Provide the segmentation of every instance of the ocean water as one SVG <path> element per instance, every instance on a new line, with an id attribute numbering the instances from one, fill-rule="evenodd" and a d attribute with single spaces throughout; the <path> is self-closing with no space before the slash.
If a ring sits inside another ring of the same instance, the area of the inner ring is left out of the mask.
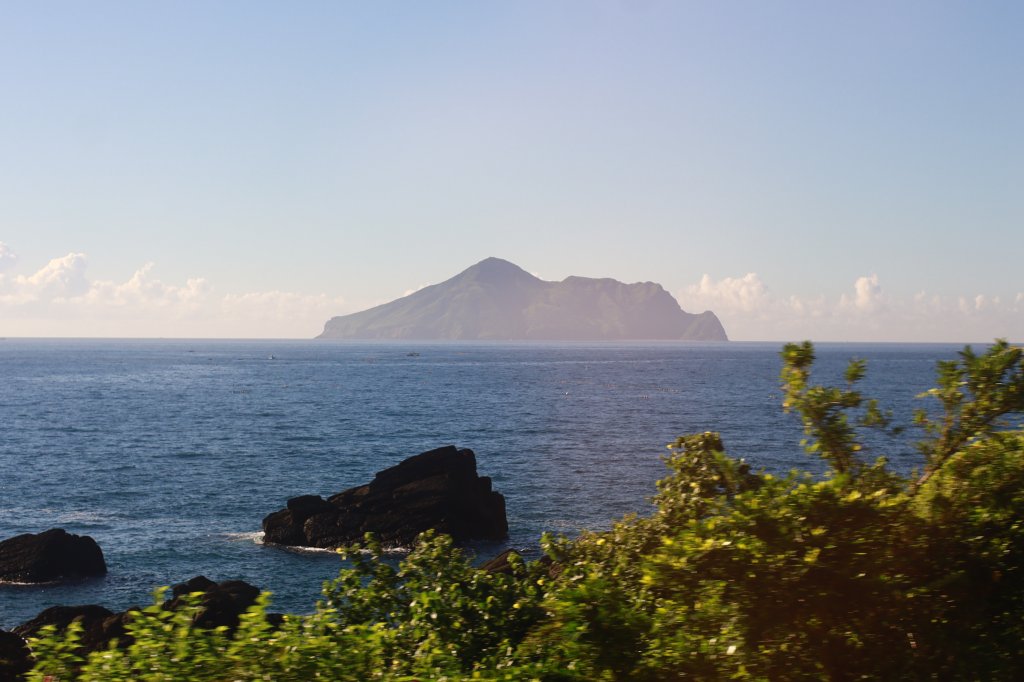
<path id="1" fill-rule="evenodd" d="M 801 432 L 796 418 L 781 412 L 779 344 L 551 344 L 357 343 L 306 341 L 217 341 L 23 340 L 0 340 L 0 538 L 57 527 L 96 538 L 110 567 L 106 578 L 47 586 L 0 585 L 0 628 L 10 628 L 51 605 L 97 603 L 116 610 L 151 602 L 151 589 L 202 574 L 214 580 L 243 579 L 272 592 L 275 610 L 310 612 L 323 582 L 335 576 L 341 564 L 333 553 L 288 551 L 259 543 L 260 520 L 299 494 L 329 494 L 369 481 L 375 472 L 422 451 L 450 443 L 475 450 L 479 469 L 506 498 L 510 528 L 509 542 L 467 547 L 483 559 L 511 545 L 535 557 L 540 533 L 604 528 L 626 513 L 649 511 L 656 480 L 664 476 L 665 445 L 681 434 L 719 430 L 729 451 L 764 469 L 781 472 L 818 465 L 799 446 Z M 955 357 L 958 346 L 897 344 L 821 344 L 816 367 L 820 381 L 838 382 L 849 357 L 866 358 L 870 369 L 863 387 L 905 422 L 920 403 L 913 396 L 933 385 L 935 361 Z M 906 471 L 918 465 L 910 433 L 897 440 L 873 438 L 870 449 Z"/>

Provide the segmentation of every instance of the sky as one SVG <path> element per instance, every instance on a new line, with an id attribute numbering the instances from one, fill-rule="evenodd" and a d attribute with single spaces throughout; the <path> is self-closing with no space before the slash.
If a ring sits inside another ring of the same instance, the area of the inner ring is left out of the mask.
<path id="1" fill-rule="evenodd" d="M 680 0 L 557 0 L 502 2 L 207 2 L 0 2 L 0 336 L 306 338 L 318 334 L 327 318 L 377 305 L 446 279 L 488 256 L 502 257 L 549 281 L 575 275 L 661 283 L 690 312 L 713 309 L 733 340 L 948 341 L 1024 340 L 1024 4 L 1016 2 L 687 2 Z"/>

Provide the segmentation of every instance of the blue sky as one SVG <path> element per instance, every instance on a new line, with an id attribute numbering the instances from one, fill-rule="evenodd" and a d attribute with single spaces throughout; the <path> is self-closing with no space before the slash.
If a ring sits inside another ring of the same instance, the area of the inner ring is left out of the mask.
<path id="1" fill-rule="evenodd" d="M 660 282 L 689 310 L 715 309 L 734 339 L 982 341 L 997 336 L 1024 339 L 1024 5 L 1008 2 L 549 2 L 308 2 L 0 3 L 0 335 L 312 337 L 329 315 L 357 311 L 447 278 L 489 255 L 508 259 L 547 280 L 577 275 Z"/>

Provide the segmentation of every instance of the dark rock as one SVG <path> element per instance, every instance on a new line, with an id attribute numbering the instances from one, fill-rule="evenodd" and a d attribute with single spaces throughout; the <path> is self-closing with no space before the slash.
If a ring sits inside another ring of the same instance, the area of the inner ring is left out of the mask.
<path id="1" fill-rule="evenodd" d="M 234 580 L 215 583 L 203 576 L 198 576 L 186 582 L 172 587 L 172 599 L 165 603 L 165 608 L 175 610 L 187 601 L 188 594 L 200 593 L 198 600 L 199 609 L 192 622 L 198 627 L 213 628 L 223 626 L 231 630 L 237 628 L 242 614 L 255 603 L 260 593 L 260 589 L 243 581 Z"/>
<path id="2" fill-rule="evenodd" d="M 63 631 L 73 622 L 80 622 L 82 626 L 80 653 L 84 655 L 94 651 L 107 649 L 114 639 L 122 649 L 133 642 L 125 627 L 141 609 L 132 608 L 120 613 L 114 613 L 102 606 L 85 605 L 81 606 L 56 606 L 48 608 L 31 620 L 14 628 L 13 633 L 0 633 L 0 682 L 3 682 L 4 657 L 10 645 L 5 640 L 6 636 L 26 639 L 35 636 L 47 625 L 53 625 L 59 633 Z M 206 628 L 227 627 L 230 632 L 237 628 L 241 616 L 256 600 L 260 593 L 259 589 L 242 581 L 227 581 L 216 583 L 203 576 L 199 576 L 172 587 L 172 597 L 162 605 L 165 610 L 175 610 L 188 603 L 190 594 L 199 593 L 196 602 L 199 608 L 192 621 L 195 626 Z M 284 619 L 280 614 L 267 614 L 267 621 L 278 626 Z"/>
<path id="3" fill-rule="evenodd" d="M 200 575 L 181 583 L 171 586 L 172 601 L 176 598 L 195 593 L 204 593 L 211 588 L 216 587 L 217 583 L 209 579 L 204 576 Z"/>
<path id="4" fill-rule="evenodd" d="M 302 546 L 305 541 L 302 524 L 296 522 L 295 517 L 290 510 L 285 509 L 272 513 L 263 520 L 264 536 L 264 542 L 270 544 L 276 544 L 290 546 Z"/>
<path id="5" fill-rule="evenodd" d="M 480 565 L 479 569 L 490 573 L 511 575 L 513 573 L 512 566 L 509 560 L 512 553 L 519 554 L 514 549 L 508 549 Z"/>
<path id="6" fill-rule="evenodd" d="M 14 628 L 13 632 L 26 639 L 36 636 L 45 626 L 52 625 L 60 632 L 65 630 L 74 621 L 82 624 L 81 643 L 83 651 L 88 652 L 106 648 L 111 639 L 123 634 L 123 623 L 120 616 L 101 606 L 95 605 L 83 605 L 81 606 L 55 606 L 46 609 L 29 621 Z"/>
<path id="7" fill-rule="evenodd" d="M 513 569 L 509 559 L 512 554 L 516 554 L 521 556 L 521 553 L 513 549 L 508 549 L 485 562 L 478 567 L 479 569 L 490 573 L 512 575 Z M 554 564 L 550 557 L 545 555 L 537 560 L 540 565 L 548 568 L 549 575 L 551 575 L 552 568 Z"/>
<path id="8" fill-rule="evenodd" d="M 32 666 L 29 650 L 23 638 L 13 633 L 0 630 L 0 682 L 14 682 L 22 680 L 24 675 Z"/>
<path id="9" fill-rule="evenodd" d="M 504 496 L 492 490 L 491 478 L 477 476 L 475 454 L 470 450 L 446 446 L 417 455 L 377 474 L 369 484 L 349 489 L 324 500 L 317 496 L 308 495 L 289 500 L 287 508 L 268 515 L 263 521 L 264 541 L 275 544 L 327 548 L 350 544 L 361 540 L 365 533 L 372 532 L 387 545 L 409 545 L 420 532 L 432 529 L 450 535 L 457 540 L 483 539 L 500 540 L 508 536 Z"/>
<path id="10" fill-rule="evenodd" d="M 325 513 L 333 513 L 337 508 L 318 495 L 306 495 L 288 500 L 287 508 L 271 515 L 276 518 L 269 526 L 270 530 L 265 530 L 265 542 L 287 545 L 302 545 L 305 539 L 302 529 L 306 520 L 315 515 Z"/>
<path id="11" fill-rule="evenodd" d="M 309 517 L 332 509 L 331 505 L 321 497 L 317 495 L 306 495 L 288 500 L 287 504 L 287 508 L 292 514 L 301 519 L 299 523 Z"/>
<path id="12" fill-rule="evenodd" d="M 107 569 L 101 549 L 91 537 L 70 534 L 62 529 L 53 529 L 37 534 L 23 534 L 0 542 L 0 581 L 29 583 L 50 582 L 62 579 L 101 576 L 106 574 Z"/>

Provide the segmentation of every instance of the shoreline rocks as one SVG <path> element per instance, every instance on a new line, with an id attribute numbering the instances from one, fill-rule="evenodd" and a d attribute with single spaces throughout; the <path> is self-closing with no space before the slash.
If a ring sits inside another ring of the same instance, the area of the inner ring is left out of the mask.
<path id="1" fill-rule="evenodd" d="M 21 680 L 31 667 L 31 655 L 26 643 L 20 636 L 0 629 L 0 682 L 11 682 Z"/>
<path id="2" fill-rule="evenodd" d="M 61 580 L 104 576 L 108 571 L 101 549 L 91 537 L 71 534 L 60 528 L 54 528 L 38 534 L 26 533 L 0 542 L 0 581 L 23 583 L 45 583 Z"/>
<path id="3" fill-rule="evenodd" d="M 379 472 L 370 483 L 352 488 L 325 499 L 316 495 L 305 495 L 288 500 L 286 508 L 270 514 L 263 520 L 264 542 L 278 545 L 332 548 L 359 542 L 367 532 L 372 532 L 385 544 L 391 546 L 409 546 L 420 533 L 431 529 L 451 536 L 456 540 L 502 540 L 508 536 L 508 528 L 504 497 L 492 489 L 491 478 L 477 475 L 476 459 L 472 450 L 446 446 L 411 457 L 392 467 Z"/>
<path id="4" fill-rule="evenodd" d="M 26 640 L 37 635 L 44 627 L 52 625 L 61 633 L 73 622 L 79 622 L 82 626 L 80 645 L 84 651 L 89 652 L 105 648 L 112 639 L 124 637 L 124 621 L 135 608 L 121 613 L 116 613 L 102 606 L 91 604 L 89 605 L 53 606 L 43 610 L 32 619 L 13 628 L 12 632 Z"/>
<path id="5" fill-rule="evenodd" d="M 50 624 L 62 633 L 74 621 L 82 624 L 80 651 L 85 654 L 108 648 L 116 638 L 119 647 L 128 647 L 133 641 L 125 628 L 141 609 L 135 606 L 117 614 L 100 605 L 51 606 L 9 632 L 0 631 L 0 682 L 22 679 L 18 676 L 30 667 L 30 652 L 25 642 Z M 163 604 L 163 610 L 174 611 L 186 604 L 188 595 L 200 593 L 195 604 L 199 607 L 191 621 L 195 627 L 211 629 L 223 626 L 231 633 L 238 627 L 241 615 L 255 603 L 260 593 L 259 588 L 240 580 L 230 580 L 216 583 L 202 575 L 171 587 L 171 596 Z M 267 621 L 278 626 L 284 618 L 281 614 L 267 613 Z M 3 677 L 9 668 L 9 677 Z"/>

